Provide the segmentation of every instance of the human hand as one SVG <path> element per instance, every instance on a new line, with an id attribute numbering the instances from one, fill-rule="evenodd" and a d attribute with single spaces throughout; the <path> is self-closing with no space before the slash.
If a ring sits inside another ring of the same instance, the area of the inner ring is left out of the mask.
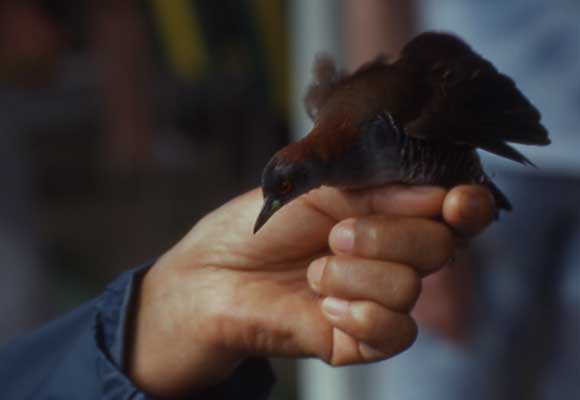
<path id="1" fill-rule="evenodd" d="M 423 279 L 422 292 L 412 313 L 413 317 L 422 328 L 426 328 L 439 337 L 455 344 L 460 344 L 469 338 L 473 312 L 472 313 L 474 290 L 473 282 L 474 276 L 474 259 L 467 249 L 458 252 L 453 263 L 445 267 L 433 274 Z"/>
<path id="2" fill-rule="evenodd" d="M 134 380 L 147 391 L 158 396 L 179 394 L 216 383 L 225 378 L 243 358 L 252 355 L 297 357 L 317 357 L 333 365 L 340 365 L 380 360 L 398 353 L 411 345 L 416 335 L 416 326 L 409 314 L 420 292 L 420 277 L 437 270 L 453 256 L 458 236 L 469 237 L 481 231 L 493 218 L 492 196 L 482 188 L 471 186 L 458 187 L 448 193 L 440 188 L 396 186 L 362 191 L 343 191 L 325 187 L 311 192 L 286 206 L 254 236 L 251 231 L 262 202 L 260 193 L 256 190 L 236 198 L 204 218 L 148 271 L 143 280 L 137 306 L 129 373 Z M 434 220 L 442 214 L 447 224 Z"/>

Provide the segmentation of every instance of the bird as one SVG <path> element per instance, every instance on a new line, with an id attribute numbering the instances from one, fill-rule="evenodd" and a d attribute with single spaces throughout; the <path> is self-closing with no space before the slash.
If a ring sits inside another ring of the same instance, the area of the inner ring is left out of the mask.
<path id="1" fill-rule="evenodd" d="M 279 210 L 294 199 L 322 185 L 348 189 L 368 188 L 394 183 L 414 185 L 435 185 L 449 188 L 461 184 L 477 184 L 487 187 L 495 199 L 496 218 L 501 210 L 512 211 L 512 204 L 484 171 L 476 150 L 480 149 L 522 164 L 535 165 L 509 143 L 547 146 L 550 142 L 546 128 L 541 124 L 541 114 L 521 92 L 510 77 L 498 71 L 493 64 L 474 51 L 464 40 L 451 33 L 429 31 L 420 34 L 407 43 L 393 62 L 382 55 L 361 66 L 351 74 L 340 71 L 330 56 L 318 55 L 313 66 L 314 80 L 307 90 L 304 100 L 306 111 L 314 123 L 306 137 L 277 151 L 262 170 L 261 184 L 264 201 L 254 227 L 254 234 Z"/>

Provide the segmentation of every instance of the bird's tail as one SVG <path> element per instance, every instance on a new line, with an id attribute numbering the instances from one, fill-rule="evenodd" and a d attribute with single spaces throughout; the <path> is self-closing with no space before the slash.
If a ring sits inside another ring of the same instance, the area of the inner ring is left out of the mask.
<path id="1" fill-rule="evenodd" d="M 429 32 L 420 35 L 408 44 L 403 51 L 403 57 L 399 62 L 412 66 L 419 65 L 420 70 L 432 87 L 433 95 L 420 117 L 405 126 L 407 133 L 412 136 L 434 140 L 438 139 L 480 148 L 500 156 L 525 164 L 532 164 L 527 158 L 509 144 L 546 145 L 550 143 L 547 131 L 541 122 L 541 114 L 519 90 L 512 79 L 496 70 L 492 64 L 477 54 L 462 40 L 452 35 L 441 33 Z"/>
<path id="2" fill-rule="evenodd" d="M 491 179 L 486 175 L 483 181 L 483 185 L 489 189 L 494 199 L 497 211 L 496 216 L 496 220 L 499 215 L 499 210 L 503 210 L 510 211 L 512 210 L 512 206 L 510 202 L 503 192 L 499 189 Z"/>

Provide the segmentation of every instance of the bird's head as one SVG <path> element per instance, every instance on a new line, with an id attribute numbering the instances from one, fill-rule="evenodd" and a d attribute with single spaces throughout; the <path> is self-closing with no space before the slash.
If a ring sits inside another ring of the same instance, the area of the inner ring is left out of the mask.
<path id="1" fill-rule="evenodd" d="M 275 154 L 264 168 L 262 176 L 262 188 L 264 199 L 263 207 L 255 223 L 254 234 L 266 223 L 271 216 L 285 205 L 294 199 L 321 185 L 322 181 L 322 172 L 320 167 L 316 161 L 311 159 L 307 160 L 299 155 L 300 148 L 299 143 L 294 143 Z"/>

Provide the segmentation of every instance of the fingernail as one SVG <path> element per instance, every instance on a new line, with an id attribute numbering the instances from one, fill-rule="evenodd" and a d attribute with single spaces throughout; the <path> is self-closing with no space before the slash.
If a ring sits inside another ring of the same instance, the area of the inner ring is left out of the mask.
<path id="1" fill-rule="evenodd" d="M 334 249 L 345 252 L 351 252 L 354 247 L 355 234 L 354 233 L 355 223 L 355 219 L 347 219 L 339 224 L 332 230 L 330 238 L 330 244 Z"/>
<path id="2" fill-rule="evenodd" d="M 480 196 L 466 193 L 462 194 L 459 212 L 462 218 L 468 220 L 475 219 L 480 213 L 483 206 Z"/>
<path id="3" fill-rule="evenodd" d="M 307 278 L 309 282 L 311 287 L 314 291 L 319 292 L 320 290 L 320 283 L 326 264 L 328 258 L 324 257 L 313 261 L 307 271 Z"/>
<path id="4" fill-rule="evenodd" d="M 329 318 L 333 319 L 337 318 L 341 318 L 345 316 L 349 313 L 349 303 L 348 301 L 332 297 L 326 297 L 322 302 L 322 310 Z"/>
<path id="5" fill-rule="evenodd" d="M 359 343 L 359 349 L 360 353 L 364 359 L 368 361 L 372 361 L 381 359 L 386 358 L 387 354 L 374 348 L 370 346 L 365 343 Z"/>

